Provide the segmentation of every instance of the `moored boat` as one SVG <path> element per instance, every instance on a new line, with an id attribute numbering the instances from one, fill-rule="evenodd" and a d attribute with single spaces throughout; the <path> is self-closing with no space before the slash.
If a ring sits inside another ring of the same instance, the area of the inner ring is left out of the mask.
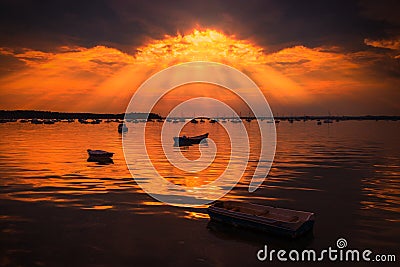
<path id="1" fill-rule="evenodd" d="M 128 131 L 128 127 L 123 123 L 120 123 L 118 126 L 118 132 L 121 133 L 126 132 Z"/>
<path id="2" fill-rule="evenodd" d="M 115 153 L 102 150 L 93 150 L 89 149 L 87 151 L 90 159 L 91 158 L 109 158 L 113 157 L 114 154 Z"/>
<path id="3" fill-rule="evenodd" d="M 190 137 L 185 136 L 179 137 L 175 137 L 173 138 L 175 143 L 174 145 L 181 146 L 190 146 L 194 144 L 199 144 L 203 139 L 208 138 L 209 133 L 207 133 L 202 135 Z"/>
<path id="4" fill-rule="evenodd" d="M 226 223 L 231 225 L 265 232 L 278 235 L 294 238 L 298 237 L 312 230 L 315 219 L 314 213 L 287 209 L 249 203 L 245 203 L 234 201 L 217 201 L 207 208 L 210 219 L 219 222 Z"/>

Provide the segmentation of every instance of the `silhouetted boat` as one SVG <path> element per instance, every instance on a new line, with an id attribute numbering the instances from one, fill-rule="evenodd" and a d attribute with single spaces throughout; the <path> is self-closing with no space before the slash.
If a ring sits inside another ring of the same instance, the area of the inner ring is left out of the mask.
<path id="1" fill-rule="evenodd" d="M 82 124 L 89 124 L 89 122 L 85 119 L 78 119 L 78 122 Z"/>
<path id="2" fill-rule="evenodd" d="M 109 152 L 102 150 L 93 150 L 89 149 L 87 150 L 89 157 L 90 158 L 95 159 L 99 159 L 112 158 L 114 154 L 113 152 Z"/>
<path id="3" fill-rule="evenodd" d="M 202 135 L 190 137 L 185 136 L 179 137 L 173 137 L 175 144 L 173 145 L 182 146 L 189 146 L 195 144 L 199 144 L 203 139 L 208 138 L 209 133 L 207 133 Z"/>
<path id="4" fill-rule="evenodd" d="M 118 126 L 118 132 L 121 133 L 126 132 L 128 131 L 128 127 L 123 123 L 120 123 Z"/>
<path id="5" fill-rule="evenodd" d="M 46 124 L 55 124 L 55 121 L 51 120 L 44 120 L 43 123 Z"/>
<path id="6" fill-rule="evenodd" d="M 232 201 L 217 201 L 206 209 L 211 219 L 212 220 L 236 226 L 257 230 L 269 233 L 293 238 L 298 237 L 313 229 L 315 218 L 314 213 L 310 212 L 292 210 L 262 205 Z"/>
<path id="7" fill-rule="evenodd" d="M 32 119 L 31 122 L 33 124 L 43 124 L 43 120 L 36 119 Z"/>
<path id="8" fill-rule="evenodd" d="M 199 122 L 195 119 L 190 120 L 191 123 L 193 123 L 197 124 Z"/>

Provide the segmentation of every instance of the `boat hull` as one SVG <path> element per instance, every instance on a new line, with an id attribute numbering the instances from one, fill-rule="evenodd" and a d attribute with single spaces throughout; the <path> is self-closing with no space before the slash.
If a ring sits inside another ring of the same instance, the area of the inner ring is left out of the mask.
<path id="1" fill-rule="evenodd" d="M 211 220 L 214 221 L 230 225 L 236 227 L 244 228 L 264 232 L 269 234 L 291 238 L 296 238 L 304 235 L 312 230 L 314 225 L 314 219 L 308 220 L 294 224 L 286 224 L 286 223 L 274 220 L 269 220 L 256 215 L 242 213 L 240 212 L 234 212 L 227 210 L 223 208 L 219 208 L 214 206 L 210 206 L 207 210 Z"/>
<path id="2" fill-rule="evenodd" d="M 173 137 L 175 145 L 180 146 L 190 146 L 194 144 L 199 144 L 203 139 L 208 138 L 208 133 L 205 134 L 193 137 Z"/>

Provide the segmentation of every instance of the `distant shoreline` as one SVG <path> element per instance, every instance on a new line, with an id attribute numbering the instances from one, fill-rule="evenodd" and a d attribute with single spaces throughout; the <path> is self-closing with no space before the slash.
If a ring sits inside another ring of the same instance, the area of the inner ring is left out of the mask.
<path id="1" fill-rule="evenodd" d="M 123 120 L 125 117 L 125 113 L 119 113 L 115 114 L 107 113 L 90 113 L 86 112 L 82 113 L 76 112 L 59 112 L 47 111 L 25 110 L 0 110 L 0 119 L 118 119 Z M 342 115 L 344 116 L 320 116 L 308 115 L 306 116 L 275 116 L 274 120 L 291 120 L 295 121 L 318 120 L 341 120 L 339 121 L 348 120 L 390 120 L 395 121 L 400 120 L 400 116 L 392 115 L 374 115 L 352 116 Z M 166 119 L 158 114 L 151 113 L 128 113 L 126 117 L 129 119 Z M 255 117 L 246 117 L 242 116 L 241 119 L 255 119 Z M 233 119 L 233 117 L 217 117 L 220 119 Z M 207 119 L 208 118 L 199 116 L 196 118 L 203 118 Z M 181 117 L 187 119 L 192 119 L 188 117 Z M 270 118 L 260 118 L 263 119 L 272 119 Z"/>
<path id="2" fill-rule="evenodd" d="M 123 120 L 125 116 L 125 113 L 110 114 L 106 113 L 89 113 L 59 112 L 46 111 L 26 110 L 0 110 L 0 119 L 118 119 Z M 144 119 L 148 118 L 153 119 L 158 119 L 162 117 L 157 114 L 151 113 L 131 113 L 127 114 L 128 118 L 140 119 Z"/>

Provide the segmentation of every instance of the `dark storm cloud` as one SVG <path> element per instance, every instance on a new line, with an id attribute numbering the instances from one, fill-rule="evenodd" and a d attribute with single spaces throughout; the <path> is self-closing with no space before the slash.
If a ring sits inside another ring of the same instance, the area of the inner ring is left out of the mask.
<path id="1" fill-rule="evenodd" d="M 166 34 L 174 35 L 177 31 L 184 32 L 197 26 L 217 28 L 228 34 L 234 34 L 239 38 L 254 40 L 268 50 L 276 50 L 289 45 L 303 44 L 310 47 L 323 46 L 339 46 L 346 50 L 358 50 L 366 47 L 363 38 L 387 38 L 399 33 L 399 25 L 394 14 L 399 12 L 399 5 L 394 1 L 361 1 L 253 1 L 167 1 L 161 0 L 149 1 L 1 1 L 0 6 L 0 44 L 4 47 L 27 47 L 40 50 L 51 50 L 60 45 L 77 45 L 89 47 L 100 44 L 112 46 L 131 53 L 148 38 L 160 38 Z M 386 11 L 388 18 L 383 17 Z"/>

